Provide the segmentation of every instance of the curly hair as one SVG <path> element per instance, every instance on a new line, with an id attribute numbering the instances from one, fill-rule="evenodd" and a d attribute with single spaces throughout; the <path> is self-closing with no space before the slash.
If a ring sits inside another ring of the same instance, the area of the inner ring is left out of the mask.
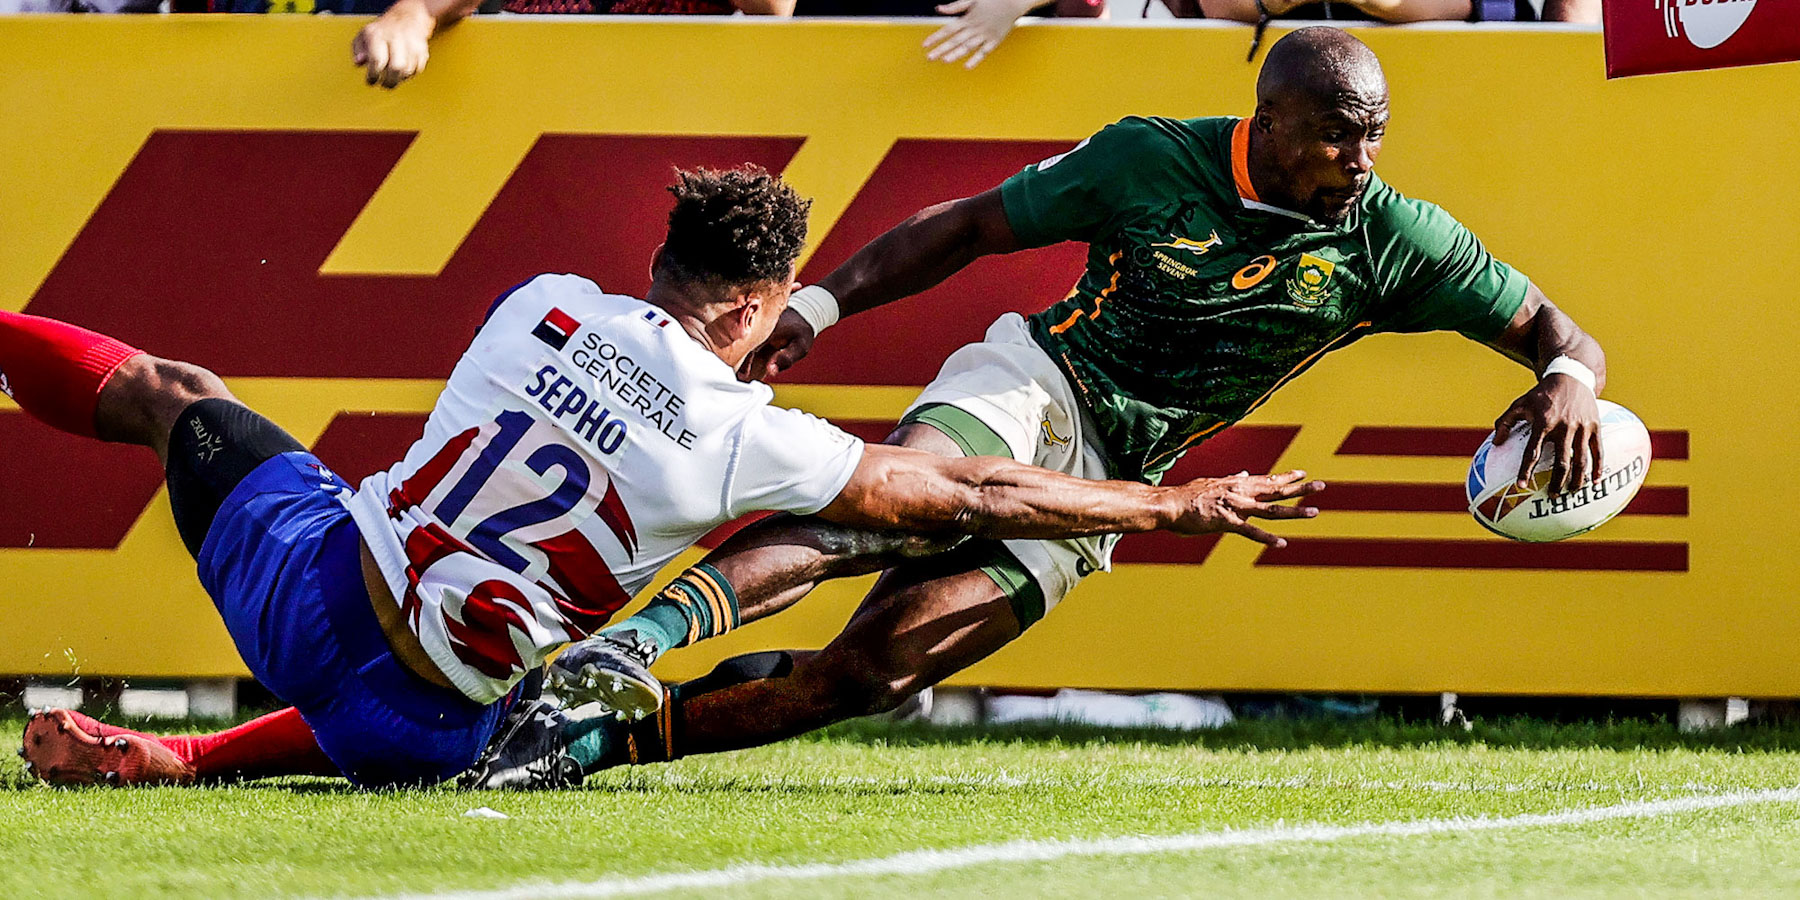
<path id="1" fill-rule="evenodd" d="M 675 198 L 660 266 L 670 277 L 683 281 L 735 286 L 787 280 L 806 239 L 810 200 L 803 199 L 789 186 L 759 166 L 749 164 L 729 170 L 676 170 L 677 183 L 667 188 Z"/>

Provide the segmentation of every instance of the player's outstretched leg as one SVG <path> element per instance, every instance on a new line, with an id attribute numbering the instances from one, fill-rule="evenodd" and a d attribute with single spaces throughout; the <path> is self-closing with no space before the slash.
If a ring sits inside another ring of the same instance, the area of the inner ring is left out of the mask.
<path id="1" fill-rule="evenodd" d="M 797 654 L 790 673 L 697 692 L 678 691 L 671 723 L 671 756 L 727 751 L 774 742 L 850 718 L 893 710 L 914 694 L 983 659 L 1018 637 L 1022 630 L 1009 598 L 988 575 L 968 565 L 973 552 L 984 548 L 976 547 L 890 570 L 839 636 L 816 654 Z"/>
<path id="2" fill-rule="evenodd" d="M 173 736 L 153 735 L 101 722 L 77 711 L 54 709 L 33 712 L 26 726 L 21 754 L 29 772 L 52 784 L 180 784 L 297 775 L 338 776 L 338 768 L 324 755 L 311 731 L 295 709 L 289 707 L 217 733 Z"/>
<path id="3" fill-rule="evenodd" d="M 191 784 L 195 779 L 194 768 L 152 736 L 104 725 L 89 717 L 69 709 L 32 710 L 25 728 L 19 753 L 29 774 L 51 784 L 91 784 L 124 785 Z"/>
<path id="4" fill-rule="evenodd" d="M 839 526 L 813 517 L 776 516 L 759 521 L 733 535 L 701 563 L 683 572 L 636 614 L 565 650 L 549 667 L 550 691 L 572 706 L 598 702 L 629 720 L 640 719 L 660 709 L 664 691 L 649 668 L 665 651 L 721 635 L 741 625 L 787 609 L 824 580 L 875 573 L 911 559 L 932 555 L 953 548 L 962 538 L 871 532 Z"/>
<path id="5" fill-rule="evenodd" d="M 0 385 L 27 414 L 70 434 L 151 447 L 165 460 L 171 429 L 180 413 L 196 400 L 232 397 L 218 376 L 198 366 L 156 358 L 113 338 L 53 319 L 0 311 Z"/>
<path id="6" fill-rule="evenodd" d="M 976 567 L 990 548 L 981 543 L 896 568 L 883 577 L 843 632 L 821 651 L 770 651 L 726 659 L 710 675 L 667 689 L 659 711 L 639 722 L 625 722 L 609 716 L 580 721 L 562 717 L 516 731 L 509 743 L 498 741 L 480 771 L 463 783 L 471 787 L 553 787 L 568 784 L 567 768 L 577 766 L 583 775 L 619 765 L 663 762 L 691 754 L 727 751 L 770 743 L 850 718 L 892 710 L 915 693 L 988 656 L 1021 634 L 1021 626 L 1011 601 L 994 580 Z M 544 780 L 539 773 L 557 773 L 556 780 Z"/>
<path id="7" fill-rule="evenodd" d="M 962 537 L 867 531 L 838 525 L 813 517 L 773 516 L 750 525 L 729 538 L 700 564 L 684 572 L 638 613 L 565 650 L 550 667 L 551 692 L 573 705 L 596 701 L 631 721 L 660 710 L 665 690 L 649 668 L 663 652 L 709 638 L 788 608 L 825 580 L 868 574 L 945 552 L 964 542 Z M 961 446 L 936 428 L 925 424 L 904 424 L 886 442 L 949 456 L 964 455 Z"/>
<path id="8" fill-rule="evenodd" d="M 165 464 L 177 526 L 190 552 L 197 553 L 220 502 L 254 460 L 303 447 L 271 425 L 255 440 L 261 455 L 227 452 L 227 445 L 247 440 L 228 426 L 256 415 L 239 404 L 216 375 L 200 366 L 158 358 L 106 335 L 43 317 L 0 311 L 0 386 L 33 418 L 74 435 L 150 447 Z M 162 739 L 106 725 L 73 711 L 53 710 L 36 713 L 27 727 L 21 752 L 35 774 L 50 781 L 112 784 L 192 782 L 195 778 L 281 774 L 337 774 L 298 715 L 290 709 L 217 735 Z M 171 447 L 177 447 L 180 465 L 171 465 Z"/>
<path id="9" fill-rule="evenodd" d="M 176 525 L 190 553 L 196 555 L 221 501 L 254 464 L 279 453 L 305 448 L 274 426 L 260 427 L 262 418 L 240 404 L 216 374 L 193 364 L 159 358 L 108 336 L 49 318 L 0 311 L 0 385 L 29 415 L 55 428 L 81 436 L 150 447 L 164 464 Z"/>

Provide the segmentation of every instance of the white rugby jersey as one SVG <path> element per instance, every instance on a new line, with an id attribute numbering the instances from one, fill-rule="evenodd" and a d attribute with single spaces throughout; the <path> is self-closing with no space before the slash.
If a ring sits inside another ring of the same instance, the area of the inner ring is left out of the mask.
<path id="1" fill-rule="evenodd" d="M 636 298 L 606 294 L 586 278 L 544 274 L 502 296 L 458 363 L 427 422 L 424 435 L 394 468 L 370 476 L 345 502 L 408 621 L 429 656 L 456 687 L 476 702 L 493 703 L 558 646 L 596 631 L 670 560 L 716 526 L 755 510 L 815 513 L 837 497 L 862 457 L 863 443 L 815 416 L 771 406 L 772 390 L 761 383 L 744 383 L 660 309 Z"/>

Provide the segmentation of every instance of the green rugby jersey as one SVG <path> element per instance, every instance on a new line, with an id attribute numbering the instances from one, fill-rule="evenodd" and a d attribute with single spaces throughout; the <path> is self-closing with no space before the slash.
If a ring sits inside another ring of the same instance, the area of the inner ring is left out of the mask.
<path id="1" fill-rule="evenodd" d="M 1131 118 L 1109 126 L 1066 154 L 1029 166 L 1000 186 L 1006 216 L 1025 247 L 1072 240 L 1090 244 L 1086 270 L 1070 297 L 1029 319 L 1032 335 L 1068 376 L 1091 413 L 1114 477 L 1156 480 L 1186 450 L 1249 414 L 1280 386 L 1330 351 L 1376 332 L 1457 331 L 1481 341 L 1501 334 L 1523 301 L 1529 280 L 1489 254 L 1473 234 L 1435 204 L 1405 197 L 1374 176 L 1348 220 L 1334 228 L 1257 201 L 1247 173 L 1248 120 Z"/>

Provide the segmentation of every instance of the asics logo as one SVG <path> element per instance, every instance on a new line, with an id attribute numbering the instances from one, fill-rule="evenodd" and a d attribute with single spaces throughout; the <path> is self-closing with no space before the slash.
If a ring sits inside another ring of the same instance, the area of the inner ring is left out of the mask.
<path id="1" fill-rule="evenodd" d="M 1235 273 L 1232 278 L 1232 286 L 1238 290 L 1246 290 L 1258 284 L 1268 276 L 1274 269 L 1276 265 L 1276 258 L 1271 255 L 1263 255 L 1256 258 Z"/>

